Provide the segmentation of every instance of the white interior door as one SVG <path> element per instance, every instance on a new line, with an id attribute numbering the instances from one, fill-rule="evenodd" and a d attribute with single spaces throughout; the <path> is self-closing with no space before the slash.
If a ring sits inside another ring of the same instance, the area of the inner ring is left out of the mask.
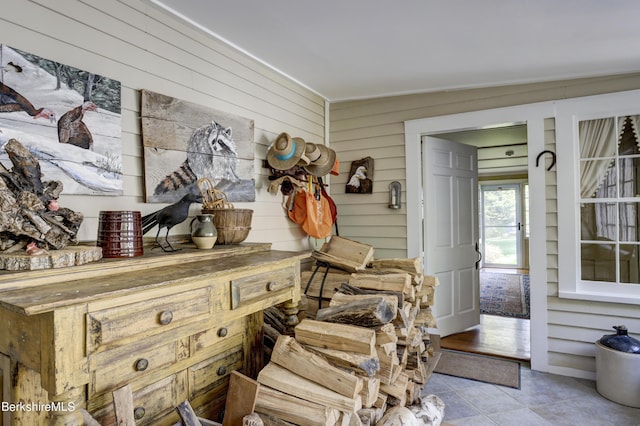
<path id="1" fill-rule="evenodd" d="M 478 247 L 478 197 L 477 152 L 476 147 L 430 137 L 422 137 L 424 233 L 424 258 L 426 274 L 438 276 L 440 284 L 436 289 L 434 307 L 438 330 L 443 337 L 479 324 L 480 318 L 479 300 L 478 267 L 480 257 Z"/>

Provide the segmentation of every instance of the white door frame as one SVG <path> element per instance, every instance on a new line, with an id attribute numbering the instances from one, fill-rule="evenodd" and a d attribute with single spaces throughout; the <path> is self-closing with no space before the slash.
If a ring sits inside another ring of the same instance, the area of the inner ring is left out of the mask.
<path id="1" fill-rule="evenodd" d="M 530 325 L 531 369 L 548 372 L 547 305 L 546 218 L 545 179 L 546 168 L 543 161 L 540 167 L 536 167 L 536 156 L 545 149 L 544 140 L 544 118 L 555 117 L 555 102 L 550 102 L 537 103 L 405 121 L 405 157 L 406 163 L 407 253 L 408 257 L 422 257 L 424 253 L 422 235 L 416 228 L 422 224 L 422 212 L 421 185 L 422 167 L 420 150 L 421 136 L 476 129 L 501 123 L 510 123 L 527 122 L 528 154 L 528 172 L 530 207 L 530 274 L 531 320 Z"/>

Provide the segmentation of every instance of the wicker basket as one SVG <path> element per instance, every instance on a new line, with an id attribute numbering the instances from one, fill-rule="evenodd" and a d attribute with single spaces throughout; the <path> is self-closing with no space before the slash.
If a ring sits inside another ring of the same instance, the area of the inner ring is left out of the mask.
<path id="1" fill-rule="evenodd" d="M 213 220 L 218 234 L 216 244 L 238 244 L 246 239 L 251 229 L 251 225 L 253 210 L 247 209 L 238 209 L 232 208 L 224 209 L 208 209 L 202 208 L 202 214 L 214 214 Z"/>
<path id="2" fill-rule="evenodd" d="M 217 230 L 217 244 L 238 244 L 246 239 L 251 229 L 251 225 L 253 210 L 247 209 L 237 209 L 229 202 L 225 193 L 215 189 L 211 181 L 207 178 L 200 178 L 197 182 L 198 187 L 203 198 L 203 203 L 202 214 L 214 214 L 213 221 Z"/>

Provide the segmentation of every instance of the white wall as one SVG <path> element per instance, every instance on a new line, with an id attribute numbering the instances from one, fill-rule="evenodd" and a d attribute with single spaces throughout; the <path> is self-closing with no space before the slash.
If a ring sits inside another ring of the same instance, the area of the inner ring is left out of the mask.
<path id="1" fill-rule="evenodd" d="M 140 210 L 143 214 L 162 208 L 162 204 L 145 204 L 143 194 L 143 166 L 140 118 L 140 89 L 146 89 L 248 118 L 255 121 L 255 154 L 256 202 L 235 204 L 240 208 L 254 209 L 253 228 L 247 241 L 272 242 L 275 249 L 300 250 L 309 248 L 307 239 L 297 226 L 284 217 L 280 196 L 266 193 L 266 178 L 268 171 L 261 166 L 268 146 L 278 133 L 285 131 L 311 141 L 325 143 L 325 110 L 324 99 L 204 33 L 168 15 L 144 0 L 108 1 L 91 0 L 85 1 L 69 0 L 52 2 L 43 0 L 20 0 L 4 6 L 0 15 L 0 42 L 42 57 L 119 80 L 122 84 L 122 140 L 124 183 L 124 195 L 119 197 L 62 195 L 61 205 L 84 213 L 85 219 L 78 236 L 79 240 L 95 240 L 99 210 Z M 174 230 L 171 234 L 186 234 L 188 221 Z M 195 214 L 200 208 L 194 205 L 190 213 Z"/>

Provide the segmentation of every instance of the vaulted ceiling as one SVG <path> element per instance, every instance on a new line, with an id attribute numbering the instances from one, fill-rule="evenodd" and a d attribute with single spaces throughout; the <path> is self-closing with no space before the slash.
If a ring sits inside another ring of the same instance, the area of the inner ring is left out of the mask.
<path id="1" fill-rule="evenodd" d="M 640 71 L 640 2 L 636 0 L 395 0 L 244 0 L 222 1 L 188 0 L 149 0 L 157 5 L 223 40 L 314 91 L 331 102 L 391 95 L 471 88 L 617 74 Z"/>

